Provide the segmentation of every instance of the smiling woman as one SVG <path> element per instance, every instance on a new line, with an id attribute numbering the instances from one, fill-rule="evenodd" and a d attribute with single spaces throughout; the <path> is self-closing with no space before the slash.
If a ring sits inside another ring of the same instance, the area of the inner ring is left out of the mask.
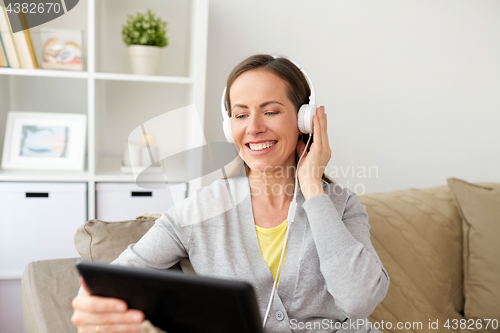
<path id="1" fill-rule="evenodd" d="M 307 74 L 286 58 L 275 58 L 269 55 L 254 55 L 238 65 L 229 76 L 223 108 L 230 118 L 224 124 L 227 138 L 234 142 L 246 167 L 246 175 L 216 181 L 162 215 L 140 241 L 131 245 L 112 264 L 161 269 L 170 267 L 188 256 L 196 273 L 207 276 L 246 281 L 254 286 L 265 332 L 301 332 L 326 322 L 332 325 L 342 324 L 339 332 L 345 332 L 355 327 L 356 332 L 375 332 L 364 320 L 384 298 L 389 284 L 389 277 L 371 243 L 367 213 L 355 193 L 323 180 L 323 172 L 331 156 L 327 132 L 327 119 L 323 105 L 318 108 L 308 99 L 315 92 L 308 83 Z M 81 332 L 93 331 L 96 324 L 110 330 L 139 331 L 134 324 L 133 314 L 139 315 L 139 322 L 144 314 L 125 309 L 110 311 L 111 306 L 123 305 L 120 300 L 98 299 L 84 293 L 75 299 L 73 322 L 82 328 Z M 313 109 L 311 127 L 313 138 L 298 119 L 302 119 L 304 105 Z M 305 144 L 312 139 L 312 144 L 308 150 Z M 108 312 L 108 316 L 98 316 L 103 312 Z M 293 325 L 299 322 L 308 325 Z M 364 325 L 356 327 L 360 321 Z"/>

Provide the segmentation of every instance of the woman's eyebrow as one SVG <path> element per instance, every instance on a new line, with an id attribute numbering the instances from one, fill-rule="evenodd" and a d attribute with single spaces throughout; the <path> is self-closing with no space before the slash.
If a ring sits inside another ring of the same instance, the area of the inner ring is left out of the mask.
<path id="1" fill-rule="evenodd" d="M 248 106 L 240 104 L 236 104 L 232 106 L 231 109 L 231 110 L 237 107 L 246 108 L 248 108 Z"/>
<path id="2" fill-rule="evenodd" d="M 284 106 L 283 104 L 277 101 L 269 101 L 262 103 L 260 106 L 261 108 L 266 106 L 270 104 L 276 103 L 281 105 Z"/>
<path id="3" fill-rule="evenodd" d="M 283 104 L 277 101 L 267 101 L 263 103 L 258 107 L 262 107 L 261 108 L 273 103 L 276 103 L 281 105 L 284 106 Z M 236 104 L 231 107 L 231 111 L 234 108 L 239 107 L 244 108 L 248 108 L 248 106 L 241 104 Z"/>

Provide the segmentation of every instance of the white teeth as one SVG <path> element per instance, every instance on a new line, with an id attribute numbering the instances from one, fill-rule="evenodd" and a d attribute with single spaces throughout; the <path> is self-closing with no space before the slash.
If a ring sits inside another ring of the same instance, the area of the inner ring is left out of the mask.
<path id="1" fill-rule="evenodd" d="M 256 151 L 266 149 L 273 146 L 276 143 L 267 143 L 265 144 L 249 144 L 250 149 Z"/>

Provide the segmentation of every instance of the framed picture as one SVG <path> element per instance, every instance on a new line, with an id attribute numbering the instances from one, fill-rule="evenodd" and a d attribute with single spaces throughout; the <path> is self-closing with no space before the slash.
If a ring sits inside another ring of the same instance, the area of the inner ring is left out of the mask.
<path id="1" fill-rule="evenodd" d="M 41 39 L 43 47 L 43 60 L 41 63 L 41 68 L 46 69 L 60 69 L 80 71 L 83 71 L 82 58 L 82 30 L 55 29 L 42 27 L 40 30 Z"/>
<path id="2" fill-rule="evenodd" d="M 47 113 L 29 112 L 11 112 L 7 115 L 7 124 L 2 157 L 2 168 L 7 169 L 80 170 L 84 170 L 84 164 L 86 133 L 86 115 L 80 114 Z"/>

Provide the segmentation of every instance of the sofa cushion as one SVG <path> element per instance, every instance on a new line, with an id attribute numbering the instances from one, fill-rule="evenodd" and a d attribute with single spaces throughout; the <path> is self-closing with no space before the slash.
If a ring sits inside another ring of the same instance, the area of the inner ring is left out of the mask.
<path id="1" fill-rule="evenodd" d="M 76 249 L 84 260 L 96 261 L 100 262 L 109 263 L 116 259 L 129 245 L 135 243 L 154 225 L 155 221 L 162 214 L 148 214 L 139 216 L 134 220 L 115 222 L 107 222 L 94 219 L 87 222 L 78 228 L 74 238 Z M 171 269 L 181 270 L 185 273 L 189 273 L 194 274 L 195 272 L 188 258 L 182 258 L 178 264 L 174 265 Z"/>
<path id="2" fill-rule="evenodd" d="M 500 183 L 484 183 L 472 184 L 456 178 L 449 178 L 448 182 L 462 217 L 463 237 L 464 246 L 463 251 L 464 269 L 465 317 L 469 319 L 500 319 L 500 222 Z M 490 326 L 487 331 L 496 331 Z"/>
<path id="3" fill-rule="evenodd" d="M 461 219 L 447 185 L 426 189 L 416 189 L 361 195 L 360 200 L 367 210 L 371 227 L 371 240 L 390 277 L 390 285 L 386 297 L 376 308 L 369 318 L 373 322 L 390 321 L 394 326 L 398 322 L 420 322 L 424 325 L 419 329 L 405 329 L 404 332 L 420 332 L 427 329 L 429 321 L 439 320 L 440 326 L 435 332 L 450 332 L 441 325 L 448 319 L 463 319 L 460 313 L 463 309 L 462 240 Z M 391 331 L 398 331 L 393 327 Z"/>
<path id="4" fill-rule="evenodd" d="M 83 260 L 88 260 L 109 263 L 118 257 L 130 244 L 135 243 L 154 225 L 155 219 L 144 219 L 115 222 L 106 222 L 94 219 L 87 222 L 78 228 L 74 238 L 76 248 Z"/>

